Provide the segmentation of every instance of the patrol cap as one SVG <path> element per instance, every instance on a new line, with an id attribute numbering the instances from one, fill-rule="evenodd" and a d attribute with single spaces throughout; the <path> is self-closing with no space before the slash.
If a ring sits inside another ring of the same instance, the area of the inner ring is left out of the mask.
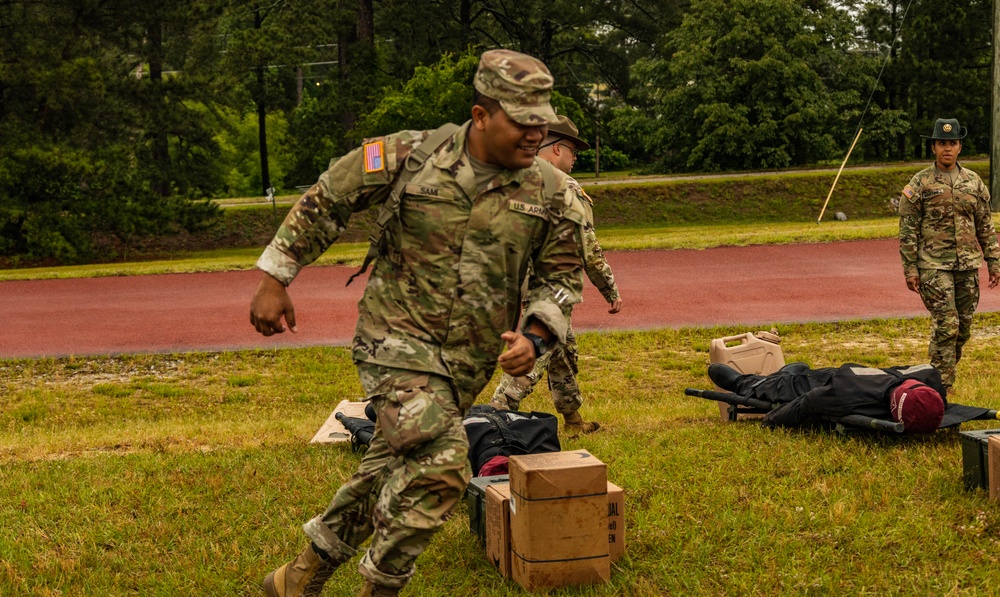
<path id="1" fill-rule="evenodd" d="M 937 119 L 934 126 L 934 130 L 931 136 L 927 136 L 921 135 L 921 137 L 936 140 L 959 140 L 964 139 L 967 134 L 967 128 L 959 125 L 958 119 Z"/>
<path id="2" fill-rule="evenodd" d="M 520 124 L 532 126 L 536 126 L 557 123 L 557 116 L 549 103 L 553 82 L 553 77 L 545 64 L 533 57 L 506 49 L 498 49 L 483 52 L 474 80 L 474 88 L 482 94 L 496 100 L 511 119 Z"/>
<path id="3" fill-rule="evenodd" d="M 549 135 L 556 136 L 567 140 L 574 144 L 577 150 L 585 150 L 590 149 L 590 145 L 578 137 L 579 132 L 577 126 L 567 117 L 563 115 L 559 115 L 556 123 L 549 125 L 548 132 Z"/>
<path id="4" fill-rule="evenodd" d="M 892 390 L 890 397 L 890 409 L 892 418 L 896 421 L 903 423 L 905 433 L 930 433 L 936 430 L 942 421 L 944 413 L 944 403 L 940 394 L 932 388 L 914 379 L 908 379 Z"/>

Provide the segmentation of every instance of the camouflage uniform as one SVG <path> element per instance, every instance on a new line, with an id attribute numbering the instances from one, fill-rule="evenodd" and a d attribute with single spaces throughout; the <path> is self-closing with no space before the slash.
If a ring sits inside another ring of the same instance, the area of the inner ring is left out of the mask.
<path id="1" fill-rule="evenodd" d="M 899 227 L 900 250 L 905 278 L 920 277 L 919 293 L 933 320 L 929 352 L 931 363 L 941 372 L 944 385 L 948 388 L 954 383 L 956 364 L 960 358 L 963 346 L 971 336 L 972 318 L 979 301 L 979 271 L 984 255 L 990 273 L 1000 272 L 1000 250 L 992 221 L 989 190 L 977 174 L 956 164 L 956 172 L 944 172 L 932 166 L 917 173 L 904 189 L 899 201 L 900 222 Z"/>
<path id="2" fill-rule="evenodd" d="M 304 524 L 305 534 L 336 563 L 348 560 L 365 538 L 374 537 L 359 566 L 363 576 L 374 585 L 401 589 L 413 575 L 414 562 L 457 503 L 471 476 L 462 416 L 491 377 L 505 344 L 500 335 L 516 327 L 521 303 L 519 289 L 530 263 L 540 280 L 529 292 L 523 322 L 534 319 L 546 326 L 560 343 L 566 340 L 569 313 L 582 294 L 582 242 L 585 208 L 564 174 L 553 170 L 557 188 L 546 196 L 539 162 L 519 171 L 505 170 L 480 191 L 465 149 L 471 122 L 464 125 L 417 169 L 406 185 L 398 214 L 386 226 L 382 247 L 361 300 L 353 352 L 363 387 L 379 413 L 375 436 L 355 475 L 337 493 L 326 512 Z M 368 140 L 364 146 L 335 161 L 295 205 L 258 262 L 258 267 L 287 285 L 303 266 L 315 260 L 343 231 L 351 214 L 385 202 L 410 152 L 430 133 L 409 131 Z M 525 105 L 500 101 L 512 119 L 532 121 L 533 116 L 515 113 Z M 483 54 L 506 59 L 512 53 L 494 52 Z M 504 63 L 491 65 L 494 70 L 505 69 Z"/>
<path id="3" fill-rule="evenodd" d="M 578 372 L 578 353 L 576 340 L 570 324 L 565 345 L 555 347 L 536 360 L 533 370 L 525 376 L 513 377 L 505 373 L 498 385 L 490 402 L 496 408 L 518 410 L 522 401 L 531 393 L 543 374 L 547 373 L 548 384 L 556 411 L 565 416 L 580 409 L 583 400 L 575 377 Z M 585 200 L 586 224 L 584 236 L 585 256 L 585 270 L 590 280 L 609 304 L 621 298 L 611 269 L 604 255 L 594 230 L 592 200 L 579 185 L 576 180 L 571 178 L 571 183 Z"/>

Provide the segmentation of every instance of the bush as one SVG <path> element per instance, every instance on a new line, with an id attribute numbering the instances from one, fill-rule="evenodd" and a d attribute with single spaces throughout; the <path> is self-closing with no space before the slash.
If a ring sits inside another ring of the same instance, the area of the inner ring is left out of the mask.
<path id="1" fill-rule="evenodd" d="M 631 165 L 631 161 L 625 153 L 611 148 L 602 147 L 600 157 L 600 167 L 601 171 L 618 171 L 628 169 Z M 576 163 L 574 165 L 574 171 L 583 172 L 595 172 L 596 150 L 593 148 L 579 153 Z"/>
<path id="2" fill-rule="evenodd" d="M 163 198 L 154 193 L 141 179 L 132 165 L 128 149 L 111 147 L 96 155 L 92 152 L 52 145 L 17 148 L 0 159 L 0 196 L 5 199 L 0 205 L 0 247 L 3 255 L 37 261 L 54 261 L 60 263 L 77 263 L 92 260 L 93 236 L 100 234 L 113 236 L 126 245 L 136 236 L 164 234 L 179 229 L 196 230 L 211 221 L 219 213 L 214 205 L 193 202 L 179 198 Z"/>

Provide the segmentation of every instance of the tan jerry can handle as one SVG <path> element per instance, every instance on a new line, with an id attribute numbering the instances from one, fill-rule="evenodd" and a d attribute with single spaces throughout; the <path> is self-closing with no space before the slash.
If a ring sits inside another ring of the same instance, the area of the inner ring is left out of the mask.
<path id="1" fill-rule="evenodd" d="M 735 341 L 741 341 L 741 343 L 745 343 L 749 341 L 749 337 L 753 337 L 753 334 L 749 332 L 737 335 L 725 337 L 716 340 L 716 342 L 720 342 L 724 345 L 728 344 Z"/>

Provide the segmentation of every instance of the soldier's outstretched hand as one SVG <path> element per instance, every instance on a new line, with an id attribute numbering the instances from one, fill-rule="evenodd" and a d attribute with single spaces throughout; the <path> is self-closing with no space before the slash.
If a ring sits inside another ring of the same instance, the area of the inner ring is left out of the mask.
<path id="1" fill-rule="evenodd" d="M 996 273 L 989 273 L 989 288 L 991 289 L 996 287 L 1000 282 L 1000 272 Z"/>
<path id="2" fill-rule="evenodd" d="M 261 281 L 251 302 L 250 311 L 250 322 L 258 332 L 265 336 L 270 336 L 276 333 L 283 333 L 286 328 L 282 321 L 283 317 L 292 333 L 297 331 L 294 308 L 285 286 L 275 278 L 267 274 L 263 274 Z"/>
<path id="3" fill-rule="evenodd" d="M 618 298 L 611 303 L 611 307 L 607 313 L 614 314 L 619 313 L 622 307 L 623 303 L 622 298 Z"/>

